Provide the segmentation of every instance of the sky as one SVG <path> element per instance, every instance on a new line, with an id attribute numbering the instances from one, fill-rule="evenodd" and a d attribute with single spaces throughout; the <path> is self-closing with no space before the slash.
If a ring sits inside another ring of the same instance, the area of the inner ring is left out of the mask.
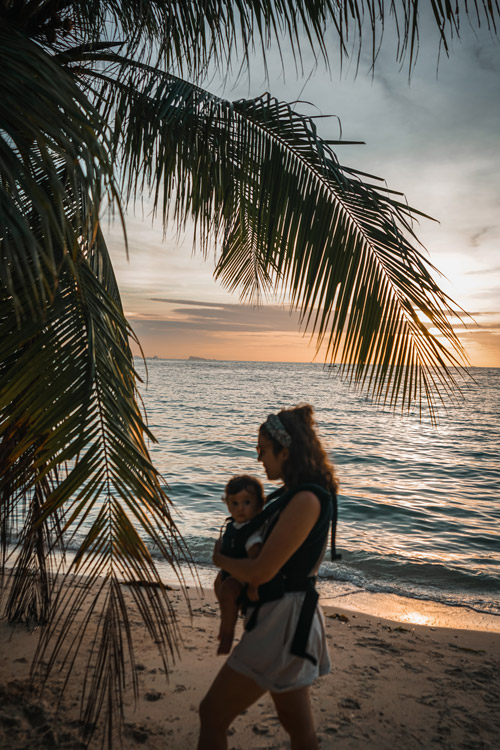
<path id="1" fill-rule="evenodd" d="M 407 69 L 395 60 L 395 38 L 388 29 L 373 75 L 367 54 L 362 55 L 357 75 L 354 62 L 340 69 L 334 35 L 327 36 L 331 57 L 331 72 L 315 66 L 312 54 L 304 44 L 303 71 L 296 74 L 291 51 L 284 49 L 284 75 L 276 48 L 268 53 L 268 81 L 258 55 L 251 62 L 249 75 L 239 79 L 229 70 L 225 81 L 215 75 L 203 85 L 212 92 L 228 99 L 253 98 L 267 91 L 282 101 L 303 101 L 296 109 L 305 114 L 335 115 L 341 119 L 343 139 L 365 141 L 365 145 L 337 147 L 340 163 L 383 177 L 390 188 L 403 192 L 410 204 L 438 221 L 423 220 L 416 233 L 427 249 L 431 261 L 444 275 L 439 284 L 471 317 L 466 327 L 457 322 L 456 329 L 472 365 L 500 367 L 500 41 L 493 39 L 486 28 L 474 33 L 464 20 L 461 41 L 454 40 L 449 59 L 439 49 L 433 25 L 423 22 L 418 60 L 409 83 Z M 314 338 L 300 330 L 298 314 L 289 312 L 277 299 L 268 299 L 259 307 L 240 304 L 237 294 L 230 294 L 213 279 L 214 258 L 193 254 L 191 233 L 178 237 L 171 226 L 164 237 L 160 220 L 152 222 L 146 195 L 142 203 L 130 208 L 127 217 L 129 256 L 127 260 L 120 224 L 104 227 L 127 318 L 138 337 L 145 355 L 172 358 L 195 356 L 218 359 L 269 361 L 323 361 L 324 351 L 317 353 Z M 339 134 L 336 116 L 317 120 L 321 136 L 335 140 Z"/>

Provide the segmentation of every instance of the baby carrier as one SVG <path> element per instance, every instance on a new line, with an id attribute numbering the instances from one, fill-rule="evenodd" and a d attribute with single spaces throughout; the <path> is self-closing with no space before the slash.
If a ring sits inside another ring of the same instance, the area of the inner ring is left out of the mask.
<path id="1" fill-rule="evenodd" d="M 304 542 L 283 566 L 275 577 L 258 588 L 259 600 L 253 603 L 243 594 L 242 608 L 245 613 L 249 607 L 252 611 L 244 628 L 249 631 L 256 627 L 259 610 L 263 603 L 280 599 L 288 592 L 305 592 L 304 598 L 291 647 L 291 654 L 316 662 L 315 658 L 305 651 L 318 599 L 318 594 L 315 587 L 316 576 L 311 574 L 318 566 L 328 539 L 328 531 L 330 526 L 331 559 L 335 560 L 340 558 L 335 549 L 335 543 L 337 516 L 337 497 L 319 485 L 308 483 L 289 489 L 281 488 L 270 495 L 266 506 L 262 512 L 249 522 L 249 534 L 266 524 L 264 535 L 264 543 L 278 521 L 280 513 L 297 492 L 309 489 L 317 496 L 321 504 L 320 517 Z"/>

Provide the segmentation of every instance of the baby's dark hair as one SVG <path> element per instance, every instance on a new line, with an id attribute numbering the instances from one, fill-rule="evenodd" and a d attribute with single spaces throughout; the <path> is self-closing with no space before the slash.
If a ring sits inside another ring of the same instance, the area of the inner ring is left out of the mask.
<path id="1" fill-rule="evenodd" d="M 262 483 L 255 477 L 248 475 L 239 475 L 231 478 L 227 484 L 224 491 L 224 500 L 227 500 L 228 496 L 234 495 L 243 490 L 251 491 L 256 497 L 260 508 L 262 508 L 265 502 L 265 495 Z"/>

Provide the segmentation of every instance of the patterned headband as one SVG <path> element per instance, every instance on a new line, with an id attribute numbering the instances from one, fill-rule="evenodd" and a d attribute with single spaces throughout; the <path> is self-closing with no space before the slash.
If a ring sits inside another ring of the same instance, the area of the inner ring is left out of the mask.
<path id="1" fill-rule="evenodd" d="M 264 424 L 265 428 L 274 439 L 284 447 L 289 448 L 292 443 L 292 439 L 278 416 L 274 414 L 270 414 L 267 418 Z"/>

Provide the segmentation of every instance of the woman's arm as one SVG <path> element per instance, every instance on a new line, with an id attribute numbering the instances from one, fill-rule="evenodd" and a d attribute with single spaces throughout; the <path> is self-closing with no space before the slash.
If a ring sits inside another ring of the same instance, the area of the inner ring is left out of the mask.
<path id="1" fill-rule="evenodd" d="M 320 501 L 311 491 L 300 491 L 294 496 L 281 513 L 279 518 L 269 537 L 266 541 L 259 556 L 253 559 L 246 558 L 240 559 L 231 558 L 220 554 L 218 545 L 216 545 L 213 561 L 216 566 L 224 569 L 240 581 L 248 583 L 253 586 L 258 586 L 272 579 L 291 556 L 303 543 L 319 518 L 321 508 Z"/>

